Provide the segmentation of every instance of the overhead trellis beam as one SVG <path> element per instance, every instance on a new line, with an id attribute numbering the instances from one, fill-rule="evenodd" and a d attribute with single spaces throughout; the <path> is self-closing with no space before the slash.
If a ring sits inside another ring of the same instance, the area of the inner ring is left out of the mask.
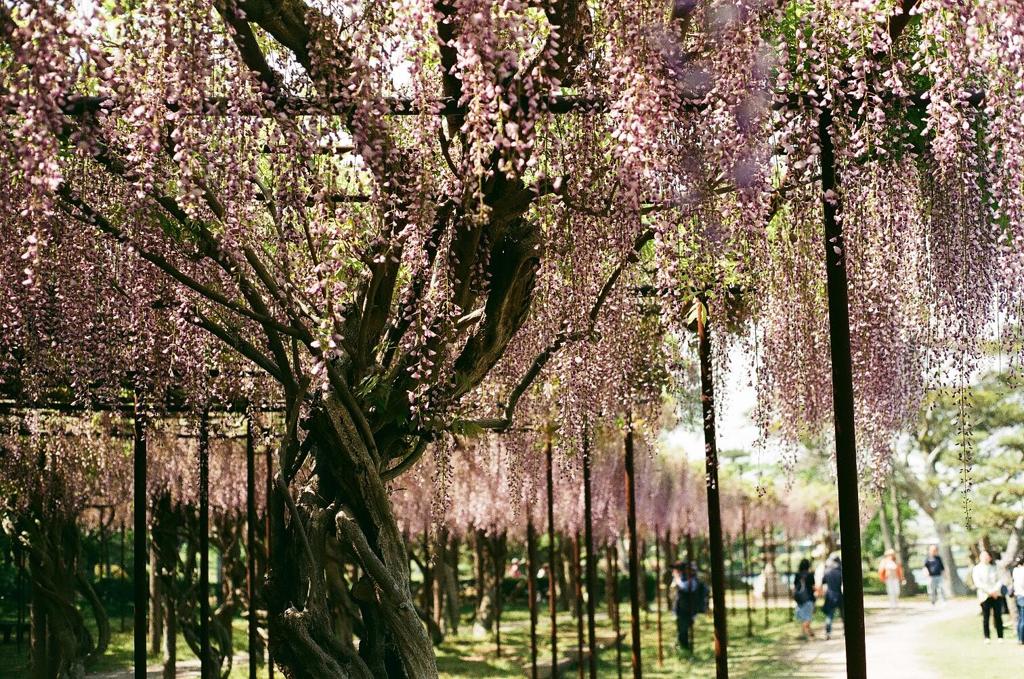
<path id="1" fill-rule="evenodd" d="M 203 101 L 202 108 L 191 112 L 202 115 L 220 116 L 229 115 L 271 117 L 281 116 L 346 116 L 353 111 L 349 101 L 283 95 L 263 100 L 262 105 L 241 107 L 226 97 L 208 97 Z M 521 109 L 538 107 L 545 112 L 553 114 L 588 113 L 603 113 L 609 110 L 609 101 L 602 97 L 575 95 L 554 95 L 535 101 L 522 97 L 518 102 Z M 390 116 L 410 116 L 429 115 L 442 116 L 463 115 L 469 112 L 469 107 L 453 98 L 438 98 L 431 100 L 424 106 L 423 102 L 406 98 L 388 97 L 380 100 Z M 82 116 L 112 109 L 117 105 L 117 99 L 107 96 L 72 94 L 64 98 L 60 105 L 62 112 L 69 116 Z M 165 106 L 172 112 L 190 112 L 174 100 L 165 100 Z M 683 105 L 698 111 L 704 106 L 695 102 Z"/>
<path id="2" fill-rule="evenodd" d="M 345 117 L 353 111 L 350 103 L 312 97 L 280 96 L 273 99 L 266 99 L 261 105 L 239 106 L 226 97 L 208 97 L 203 101 L 202 108 L 189 111 L 173 100 L 164 101 L 168 111 L 191 113 L 195 115 L 256 117 L 335 116 Z M 602 114 L 610 111 L 610 101 L 603 97 L 576 95 L 552 95 L 540 100 L 539 105 L 523 97 L 518 103 L 521 109 L 536 107 L 542 112 L 555 115 L 576 114 Z M 436 116 L 443 117 L 465 115 L 469 110 L 468 106 L 450 98 L 430 99 L 425 106 L 422 102 L 405 98 L 387 97 L 380 100 L 388 116 Z M 72 117 L 84 116 L 114 109 L 118 100 L 106 96 L 73 94 L 67 96 L 60 104 L 63 114 Z M 805 93 L 778 93 L 772 106 L 775 111 L 818 108 L 821 98 L 818 92 Z M 967 92 L 960 102 L 965 106 L 977 108 L 985 104 L 986 91 L 976 90 Z M 913 106 L 923 106 L 928 104 L 928 90 L 923 90 L 904 98 Z M 708 104 L 698 100 L 686 100 L 681 104 L 682 111 L 699 112 L 708 108 Z M 354 149 L 346 144 L 323 147 L 324 152 L 349 153 Z M 264 153 L 277 153 L 281 150 L 264 145 Z"/>
<path id="3" fill-rule="evenodd" d="M 79 403 L 64 401 L 43 399 L 39 400 L 6 400 L 0 400 L 0 414 L 9 414 L 28 411 L 47 411 L 60 414 L 77 414 L 101 412 L 114 412 L 118 413 L 131 412 L 135 406 L 134 401 Z M 155 401 L 141 404 L 147 412 L 160 415 L 174 415 L 195 414 L 195 408 L 183 403 L 174 403 Z M 245 409 L 244 405 L 230 403 L 212 404 L 207 410 L 210 414 L 241 414 Z M 258 413 L 281 413 L 285 411 L 284 404 L 266 404 L 253 410 Z"/>

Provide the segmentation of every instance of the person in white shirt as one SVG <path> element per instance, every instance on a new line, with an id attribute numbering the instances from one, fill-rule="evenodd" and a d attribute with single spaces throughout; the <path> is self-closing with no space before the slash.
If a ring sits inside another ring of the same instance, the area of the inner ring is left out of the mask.
<path id="1" fill-rule="evenodd" d="M 1012 572 L 1013 590 L 1016 604 L 1017 616 L 1017 635 L 1019 644 L 1024 645 L 1024 555 L 1018 561 Z"/>
<path id="2" fill-rule="evenodd" d="M 996 566 L 992 562 L 992 556 L 986 551 L 982 551 L 979 556 L 979 562 L 972 570 L 973 581 L 977 591 L 977 597 L 982 610 L 983 620 L 983 632 L 986 644 L 990 642 L 990 617 L 994 617 L 995 626 L 998 639 L 1003 639 L 1002 602 L 1002 586 Z"/>

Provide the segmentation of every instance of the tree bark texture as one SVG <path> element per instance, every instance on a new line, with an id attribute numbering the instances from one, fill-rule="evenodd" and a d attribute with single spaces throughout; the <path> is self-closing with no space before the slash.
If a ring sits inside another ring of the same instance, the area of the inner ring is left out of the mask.
<path id="1" fill-rule="evenodd" d="M 303 422 L 309 431 L 304 444 L 314 457 L 319 471 L 294 498 L 284 477 L 298 452 L 295 439 L 282 442 L 269 512 L 273 521 L 268 593 L 272 655 L 292 679 L 434 677 L 438 676 L 431 641 L 418 614 L 411 593 L 406 548 L 392 510 L 380 465 L 375 461 L 365 434 L 332 393 Z M 361 575 L 347 593 L 357 608 L 361 636 L 358 645 L 335 632 L 322 565 L 334 556 L 327 542 L 334 541 L 338 550 L 360 567 Z"/>
<path id="2" fill-rule="evenodd" d="M 54 677 L 77 679 L 84 677 L 86 663 L 106 652 L 111 636 L 110 621 L 103 606 L 84 573 L 79 529 L 74 520 L 46 515 L 38 505 L 32 513 L 36 517 L 18 523 L 16 529 L 21 538 L 21 545 L 28 553 L 28 576 L 30 589 L 32 646 L 30 654 L 31 676 L 38 679 Z M 86 624 L 85 618 L 75 602 L 79 595 L 85 600 L 95 620 L 98 634 L 94 637 Z"/>
<path id="3" fill-rule="evenodd" d="M 151 545 L 149 550 L 150 564 L 149 575 L 150 607 L 149 624 L 150 654 L 154 655 L 160 652 L 163 632 L 162 625 L 163 621 L 162 608 L 162 602 L 160 583 L 157 572 L 157 556 L 155 548 Z"/>

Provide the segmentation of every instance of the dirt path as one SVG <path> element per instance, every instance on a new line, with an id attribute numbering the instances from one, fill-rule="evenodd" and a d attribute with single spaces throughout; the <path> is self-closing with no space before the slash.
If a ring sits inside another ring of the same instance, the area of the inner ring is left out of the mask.
<path id="1" fill-rule="evenodd" d="M 924 648 L 923 637 L 927 627 L 937 622 L 970 616 L 978 606 L 973 598 L 962 598 L 934 607 L 927 600 L 906 602 L 891 611 L 881 602 L 866 602 L 866 640 L 868 675 L 871 679 L 905 679 L 929 676 L 929 670 L 917 649 Z M 818 639 L 803 643 L 795 649 L 795 656 L 801 670 L 792 676 L 819 679 L 845 678 L 845 648 L 842 633 L 842 625 L 838 621 L 831 641 L 825 641 L 819 624 L 816 628 Z"/>

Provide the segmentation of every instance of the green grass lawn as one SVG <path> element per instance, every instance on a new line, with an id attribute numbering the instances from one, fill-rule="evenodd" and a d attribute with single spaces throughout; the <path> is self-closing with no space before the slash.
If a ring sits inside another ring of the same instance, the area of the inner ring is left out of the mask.
<path id="1" fill-rule="evenodd" d="M 113 631 L 111 641 L 106 653 L 86 668 L 89 673 L 99 673 L 131 669 L 133 665 L 133 635 L 130 628 L 125 632 L 120 631 L 119 621 L 115 619 L 112 623 Z M 26 638 L 22 645 L 22 652 L 18 653 L 16 645 L 12 643 L 0 646 L 0 676 L 15 678 L 28 676 L 28 644 Z M 244 650 L 247 645 L 247 629 L 245 620 L 238 619 L 234 622 L 232 632 L 235 651 Z M 196 658 L 182 636 L 177 637 L 177 656 L 180 661 Z M 236 663 L 230 675 L 230 679 L 248 679 L 248 663 Z M 160 656 L 150 656 L 149 663 L 154 664 L 161 662 Z M 269 676 L 265 668 L 260 668 L 259 677 Z"/>
<path id="2" fill-rule="evenodd" d="M 503 614 L 502 637 L 502 658 L 496 658 L 494 638 L 473 639 L 469 624 L 461 636 L 448 639 L 438 651 L 438 665 L 442 678 L 511 677 L 526 676 L 529 663 L 528 614 L 524 608 L 513 608 Z M 769 627 L 765 629 L 763 610 L 755 611 L 753 637 L 746 636 L 746 618 L 743 612 L 730 616 L 730 674 L 735 677 L 784 676 L 790 675 L 792 667 L 786 660 L 786 648 L 797 641 L 799 632 L 795 623 L 790 623 L 788 609 L 771 610 Z M 657 660 L 657 641 L 655 615 L 645 615 L 642 630 L 642 659 L 645 677 L 713 677 L 715 673 L 711 616 L 699 616 L 696 625 L 695 654 L 683 656 L 675 651 L 675 621 L 671 614 L 663 614 L 664 663 L 659 667 Z M 559 649 L 563 652 L 576 647 L 577 640 L 576 622 L 567 614 L 559 614 Z M 539 662 L 546 662 L 550 657 L 550 624 L 545 610 L 539 628 Z M 613 647 L 600 652 L 598 672 L 601 677 L 616 677 L 616 653 Z M 628 620 L 628 607 L 623 606 L 623 632 L 627 635 L 622 644 L 622 667 L 624 675 L 630 675 L 630 650 Z M 598 614 L 598 638 L 613 638 L 613 630 L 606 615 Z"/>
<path id="3" fill-rule="evenodd" d="M 493 635 L 479 639 L 472 636 L 472 624 L 465 615 L 460 636 L 450 635 L 436 651 L 441 677 L 526 677 L 529 663 L 528 614 L 523 606 L 510 606 L 502 615 L 502 658 L 496 658 Z M 799 636 L 796 624 L 789 621 L 788 608 L 771 610 L 769 627 L 765 628 L 763 610 L 755 611 L 753 637 L 746 637 L 746 614 L 741 610 L 729 615 L 730 635 L 729 655 L 731 675 L 736 677 L 787 676 L 791 667 L 786 660 L 786 650 Z M 668 612 L 663 613 L 664 663 L 658 666 L 655 614 L 642 614 L 642 657 L 645 677 L 714 677 L 711 616 L 699 616 L 696 625 L 696 649 L 694 655 L 680 656 L 674 648 L 675 620 Z M 119 632 L 118 620 L 113 620 L 114 632 L 108 652 L 89 668 L 88 672 L 106 672 L 132 668 L 132 631 Z M 14 678 L 27 676 L 27 641 L 18 654 L 14 644 L 0 645 L 0 675 Z M 576 646 L 576 621 L 565 612 L 559 615 L 559 648 L 562 655 Z M 539 663 L 547 662 L 550 657 L 550 622 L 545 608 L 539 622 Z M 629 675 L 630 655 L 628 605 L 622 605 L 623 616 L 622 669 L 625 676 Z M 599 674 L 603 677 L 615 677 L 616 652 L 613 646 L 599 655 Z M 238 620 L 234 626 L 235 650 L 246 649 L 246 621 Z M 598 612 L 598 639 L 611 639 L 614 633 L 607 616 Z M 232 679 L 247 679 L 248 671 L 246 663 L 237 663 L 231 673 Z M 177 650 L 179 660 L 195 658 L 180 636 Z M 159 657 L 150 657 L 150 664 L 159 662 Z M 261 668 L 259 676 L 267 676 L 266 668 Z"/>
<path id="4" fill-rule="evenodd" d="M 1004 639 L 1001 643 L 995 640 L 994 625 L 992 629 L 993 642 L 987 646 L 983 640 L 980 612 L 931 625 L 927 645 L 915 650 L 934 671 L 934 679 L 960 679 L 984 675 L 989 676 L 1020 676 L 1024 671 L 1024 646 L 1019 645 L 1016 638 L 1015 618 L 1004 616 Z"/>

